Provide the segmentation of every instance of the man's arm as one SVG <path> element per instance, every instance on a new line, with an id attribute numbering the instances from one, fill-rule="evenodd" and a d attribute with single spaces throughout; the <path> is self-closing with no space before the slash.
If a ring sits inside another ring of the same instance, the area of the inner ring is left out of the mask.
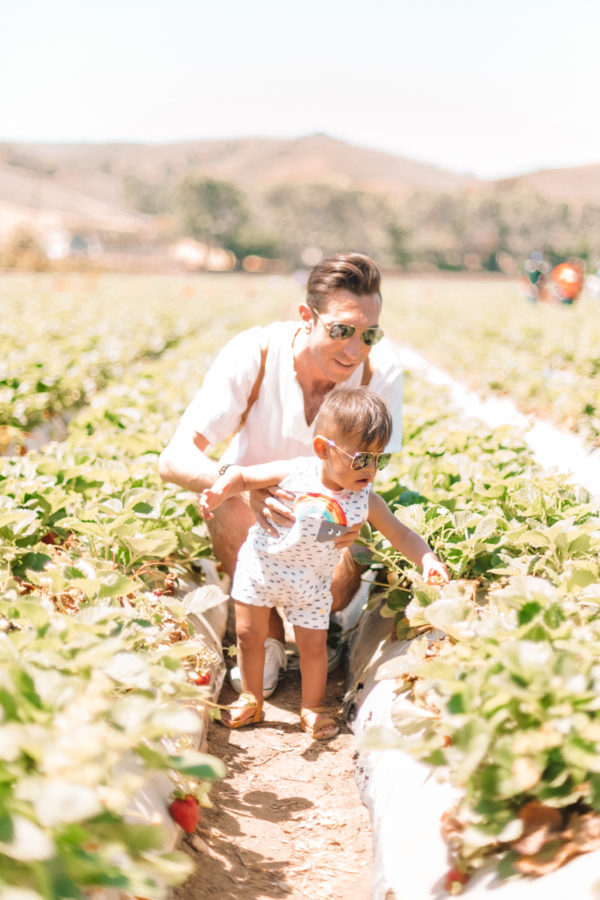
<path id="1" fill-rule="evenodd" d="M 158 467 L 159 475 L 163 481 L 171 482 L 191 491 L 200 492 L 211 486 L 218 476 L 219 464 L 204 453 L 209 441 L 202 435 L 193 430 L 184 420 L 179 425 L 171 440 L 162 452 L 159 458 Z"/>
<path id="2" fill-rule="evenodd" d="M 220 464 L 208 456 L 203 452 L 208 445 L 208 440 L 202 435 L 194 431 L 183 420 L 174 435 L 159 457 L 158 469 L 160 477 L 165 481 L 174 483 L 188 490 L 200 493 L 212 487 L 217 479 Z M 278 469 L 271 480 L 262 479 L 261 486 L 248 486 L 248 496 L 243 501 L 249 505 L 259 525 L 270 533 L 277 533 L 267 517 L 272 517 L 277 524 L 290 523 L 294 517 L 282 502 L 290 499 L 289 493 L 275 487 L 287 472 L 280 476 Z"/>
<path id="3" fill-rule="evenodd" d="M 233 433 L 247 413 L 256 388 L 260 386 L 259 377 L 262 371 L 263 353 L 261 342 L 264 329 L 254 327 L 235 336 L 223 347 L 205 375 L 202 388 L 196 395 L 184 414 L 173 437 L 160 456 L 158 470 L 162 479 L 176 484 L 189 490 L 199 492 L 212 485 L 218 474 L 219 464 L 205 453 L 206 448 Z"/>

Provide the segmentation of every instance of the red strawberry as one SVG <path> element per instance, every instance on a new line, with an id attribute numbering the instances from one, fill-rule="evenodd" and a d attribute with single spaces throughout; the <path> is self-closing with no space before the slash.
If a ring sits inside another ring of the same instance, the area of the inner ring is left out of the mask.
<path id="1" fill-rule="evenodd" d="M 459 892 L 462 885 L 466 884 L 469 879 L 468 874 L 461 872 L 453 865 L 446 874 L 444 885 L 446 891 L 453 893 L 453 885 L 459 885 Z"/>
<path id="2" fill-rule="evenodd" d="M 168 807 L 168 811 L 172 818 L 186 833 L 190 834 L 195 831 L 199 820 L 199 805 L 197 800 L 191 793 L 184 796 L 176 795 Z"/>
<path id="3" fill-rule="evenodd" d="M 206 685 L 210 684 L 211 678 L 210 673 L 206 672 L 200 674 L 194 678 L 194 683 L 197 685 Z"/>

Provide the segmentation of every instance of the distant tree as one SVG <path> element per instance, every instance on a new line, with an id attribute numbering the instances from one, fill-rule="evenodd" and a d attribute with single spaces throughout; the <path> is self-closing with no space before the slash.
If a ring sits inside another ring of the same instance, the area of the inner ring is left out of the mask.
<path id="1" fill-rule="evenodd" d="M 233 183 L 210 178 L 188 175 L 180 182 L 176 194 L 176 205 L 183 231 L 187 234 L 202 240 L 209 245 L 216 245 L 232 250 L 238 235 L 249 217 L 244 193 Z"/>
<path id="2" fill-rule="evenodd" d="M 600 256 L 600 207 L 588 203 L 580 208 L 534 194 L 505 187 L 501 189 L 471 190 L 451 196 L 424 192 L 415 193 L 402 202 L 397 211 L 398 223 L 404 232 L 403 249 L 411 255 L 411 267 L 431 267 L 457 269 L 476 266 L 493 271 L 499 270 L 501 260 L 512 259 L 519 267 L 534 249 L 542 250 L 549 262 L 560 261 L 572 256 L 594 259 Z"/>
<path id="3" fill-rule="evenodd" d="M 409 232 L 394 220 L 388 225 L 389 245 L 391 260 L 395 265 L 405 267 L 411 263 L 411 254 L 408 249 L 407 244 L 407 240 L 409 236 Z"/>
<path id="4" fill-rule="evenodd" d="M 241 262 L 245 256 L 254 255 L 269 259 L 275 259 L 280 257 L 281 251 L 279 238 L 267 232 L 263 232 L 250 225 L 242 228 L 230 242 L 228 247 Z"/>
<path id="5" fill-rule="evenodd" d="M 172 205 L 172 193 L 167 182 L 149 182 L 142 179 L 133 174 L 126 174 L 123 180 L 123 190 L 126 202 L 137 211 L 147 215 L 158 215 L 169 211 Z"/>
<path id="6" fill-rule="evenodd" d="M 36 236 L 24 227 L 17 227 L 10 235 L 0 254 L 0 264 L 10 268 L 21 269 L 33 271 L 45 271 L 49 266 L 48 260 Z"/>
<path id="7" fill-rule="evenodd" d="M 276 232 L 279 236 L 281 255 L 292 265 L 305 265 L 303 257 L 307 248 L 316 248 L 326 255 L 345 249 L 361 251 L 380 259 L 384 256 L 390 257 L 390 236 L 387 228 L 394 222 L 393 214 L 384 198 L 376 194 L 355 190 L 347 190 L 327 184 L 294 184 L 284 183 L 270 190 L 263 199 L 262 216 L 270 232 Z"/>

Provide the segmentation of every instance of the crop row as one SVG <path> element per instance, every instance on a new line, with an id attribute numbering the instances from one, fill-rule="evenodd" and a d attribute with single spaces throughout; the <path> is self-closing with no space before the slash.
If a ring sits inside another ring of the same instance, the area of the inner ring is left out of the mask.
<path id="1" fill-rule="evenodd" d="M 443 588 L 427 585 L 374 534 L 366 535 L 366 544 L 383 567 L 378 578 L 382 613 L 394 620 L 398 638 L 408 639 L 405 653 L 386 665 L 386 676 L 397 678 L 399 697 L 391 711 L 396 731 L 366 735 L 364 747 L 398 746 L 444 771 L 463 793 L 457 808 L 450 812 L 444 827 L 460 874 L 473 872 L 493 853 L 498 858 L 500 875 L 544 874 L 580 852 L 600 848 L 596 835 L 600 826 L 600 672 L 597 663 L 600 646 L 600 515 L 586 492 L 562 478 L 541 472 L 518 435 L 505 428 L 493 433 L 450 407 L 445 391 L 408 379 L 404 453 L 391 478 L 380 488 L 399 517 L 422 532 L 448 563 L 455 580 Z"/>
<path id="2" fill-rule="evenodd" d="M 533 413 L 581 434 L 591 447 L 600 443 L 600 395 L 597 387 L 600 374 L 600 302 L 586 295 L 572 307 L 560 307 L 526 303 L 516 282 L 505 280 L 492 281 L 407 278 L 388 280 L 385 285 L 383 324 L 398 340 L 420 349 L 426 357 L 475 390 L 510 395 L 525 413 Z"/>
<path id="3" fill-rule="evenodd" d="M 286 295 L 267 282 L 262 284 L 258 311 L 251 306 L 257 289 L 241 277 L 232 283 L 208 277 L 196 282 L 192 278 L 104 276 L 15 277 L 4 282 L 2 292 L 3 316 L 0 325 L 0 422 L 4 428 L 4 443 L 14 437 L 13 430 L 30 430 L 57 415 L 63 416 L 84 405 L 100 388 L 121 377 L 134 360 L 156 357 L 187 336 L 210 328 L 218 343 L 222 325 L 235 309 L 241 325 L 257 321 L 275 308 L 279 310 Z"/>
<path id="4" fill-rule="evenodd" d="M 0 710 L 0 895 L 13 886 L 29 891 L 29 898 L 77 897 L 97 886 L 123 888 L 137 896 L 162 897 L 165 883 L 181 881 L 190 869 L 185 854 L 166 852 L 163 828 L 142 818 L 131 820 L 133 797 L 149 778 L 168 771 L 177 785 L 207 803 L 208 784 L 225 772 L 220 760 L 194 752 L 192 738 L 200 720 L 187 707 L 201 706 L 209 691 L 194 682 L 215 664 L 214 652 L 195 637 L 183 598 L 197 560 L 210 552 L 208 538 L 192 496 L 159 482 L 156 460 L 215 351 L 241 318 L 233 302 L 223 312 L 222 327 L 193 334 L 155 359 L 132 362 L 69 421 L 68 439 L 37 452 L 2 460 L 0 466 Z M 215 589 L 205 587 L 202 602 L 211 604 Z"/>

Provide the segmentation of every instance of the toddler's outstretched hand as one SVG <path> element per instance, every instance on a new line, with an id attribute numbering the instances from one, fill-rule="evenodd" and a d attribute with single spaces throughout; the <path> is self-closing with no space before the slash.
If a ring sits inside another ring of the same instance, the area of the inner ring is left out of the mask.
<path id="1" fill-rule="evenodd" d="M 221 499 L 218 493 L 211 488 L 209 488 L 202 492 L 199 497 L 199 501 L 200 510 L 205 520 L 213 519 L 213 509 L 220 505 Z"/>
<path id="2" fill-rule="evenodd" d="M 423 578 L 426 583 L 433 584 L 444 584 L 449 582 L 450 578 L 447 568 L 432 551 L 424 555 L 422 561 Z"/>
<path id="3" fill-rule="evenodd" d="M 200 509 L 205 520 L 213 518 L 213 510 L 219 506 L 230 495 L 232 488 L 232 482 L 228 472 L 225 472 L 219 476 L 211 487 L 204 490 L 199 497 L 199 503 Z"/>

